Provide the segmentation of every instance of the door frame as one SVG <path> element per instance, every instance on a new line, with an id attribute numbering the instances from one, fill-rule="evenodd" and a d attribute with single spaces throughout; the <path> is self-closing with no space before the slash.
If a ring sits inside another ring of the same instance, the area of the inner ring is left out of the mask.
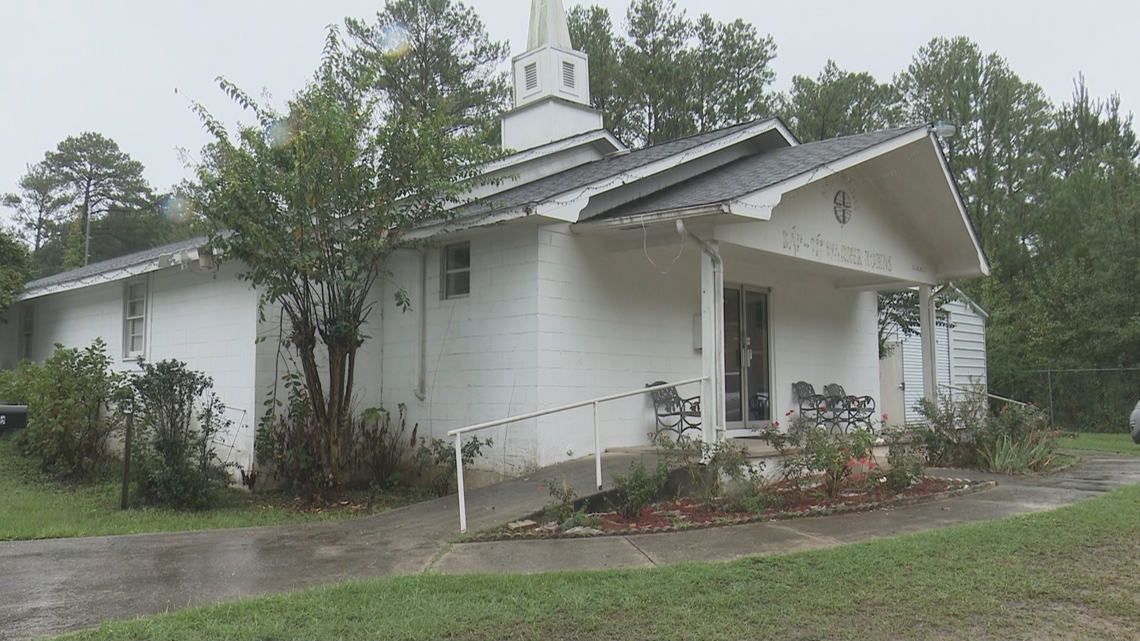
<path id="1" fill-rule="evenodd" d="M 741 351 L 741 360 L 743 364 L 744 335 L 746 312 L 745 308 L 747 293 L 761 293 L 767 295 L 767 331 L 768 353 L 769 401 L 770 419 L 762 421 L 749 421 L 746 403 L 743 403 L 747 388 L 747 368 L 741 367 L 741 383 L 742 421 L 725 421 L 726 436 L 730 438 L 754 436 L 753 428 L 759 427 L 766 423 L 777 420 L 776 415 L 775 390 L 778 389 L 775 373 L 776 348 L 773 315 L 773 297 L 772 288 L 741 283 L 725 283 L 723 288 L 741 292 L 738 320 L 741 334 L 739 342 Z M 727 370 L 721 373 L 722 383 L 727 376 Z M 725 416 L 727 416 L 727 397 L 726 399 Z M 725 354 L 723 362 L 727 362 L 727 354 Z"/>

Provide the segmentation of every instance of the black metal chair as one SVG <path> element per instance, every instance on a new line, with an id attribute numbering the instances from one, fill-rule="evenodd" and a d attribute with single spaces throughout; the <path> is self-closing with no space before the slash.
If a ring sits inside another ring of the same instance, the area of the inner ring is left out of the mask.
<path id="1" fill-rule="evenodd" d="M 827 408 L 824 396 L 816 393 L 813 386 L 805 381 L 799 381 L 792 384 L 793 392 L 797 400 L 800 415 L 818 425 L 823 424 Z"/>
<path id="2" fill-rule="evenodd" d="M 653 401 L 656 420 L 655 437 L 665 431 L 672 432 L 679 438 L 688 430 L 701 430 L 701 418 L 700 395 L 684 399 L 680 397 L 675 387 L 670 387 L 649 392 Z M 645 385 L 647 388 L 666 384 L 665 380 Z"/>
<path id="3" fill-rule="evenodd" d="M 837 409 L 834 424 L 835 428 L 847 433 L 860 426 L 864 427 L 868 430 L 873 429 L 872 419 L 875 413 L 875 402 L 872 396 L 847 395 L 842 385 L 833 383 L 824 387 L 825 395 L 830 399 L 834 399 Z"/>

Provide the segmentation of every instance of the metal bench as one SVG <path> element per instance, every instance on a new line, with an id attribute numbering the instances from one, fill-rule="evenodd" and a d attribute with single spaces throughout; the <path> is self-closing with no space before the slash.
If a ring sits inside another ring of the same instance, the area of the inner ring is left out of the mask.
<path id="1" fill-rule="evenodd" d="M 813 385 L 804 381 L 799 381 L 792 384 L 793 392 L 797 400 L 799 413 L 805 419 L 817 425 L 821 425 L 827 422 L 829 411 L 827 400 L 823 395 L 816 393 Z"/>
<path id="2" fill-rule="evenodd" d="M 656 420 L 655 437 L 663 432 L 672 432 L 678 437 L 682 436 L 687 430 L 701 430 L 701 418 L 700 395 L 689 398 L 681 398 L 674 387 L 656 390 L 650 392 L 653 401 Z M 647 388 L 666 384 L 665 380 L 645 385 Z"/>
<path id="3" fill-rule="evenodd" d="M 834 419 L 833 427 L 847 433 L 860 426 L 869 430 L 873 429 L 872 421 L 875 411 L 875 400 L 870 396 L 847 395 L 842 385 L 832 383 L 824 387 L 824 395 L 829 398 L 834 399 L 838 410 Z"/>

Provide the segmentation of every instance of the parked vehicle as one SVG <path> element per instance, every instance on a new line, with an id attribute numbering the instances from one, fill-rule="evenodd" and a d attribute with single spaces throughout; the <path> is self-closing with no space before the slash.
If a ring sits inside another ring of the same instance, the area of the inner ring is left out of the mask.
<path id="1" fill-rule="evenodd" d="M 1130 421 L 1131 435 L 1135 444 L 1140 444 L 1140 401 L 1138 401 L 1130 416 Z"/>

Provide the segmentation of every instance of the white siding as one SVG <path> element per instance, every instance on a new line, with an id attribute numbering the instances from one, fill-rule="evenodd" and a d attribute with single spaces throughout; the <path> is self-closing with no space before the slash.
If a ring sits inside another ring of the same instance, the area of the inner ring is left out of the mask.
<path id="1" fill-rule="evenodd" d="M 149 274 L 146 326 L 146 360 L 152 362 L 172 358 L 184 361 L 191 368 L 209 375 L 214 380 L 214 390 L 227 408 L 227 415 L 234 423 L 234 428 L 218 445 L 218 453 L 224 460 L 248 467 L 252 449 L 254 419 L 254 341 L 256 297 L 245 282 L 236 279 L 237 268 L 228 264 L 218 273 L 165 269 Z M 118 280 L 34 299 L 35 320 L 32 360 L 41 361 L 53 352 L 55 342 L 69 347 L 86 347 L 97 338 L 103 338 L 116 370 L 133 372 L 138 370 L 135 360 L 123 358 L 124 280 Z"/>
<path id="2" fill-rule="evenodd" d="M 948 325 L 937 326 L 937 360 L 939 384 L 965 388 L 976 383 L 986 384 L 985 322 L 983 317 L 971 306 L 963 301 L 953 300 L 945 302 L 943 308 L 947 313 Z M 920 335 L 907 337 L 902 340 L 907 422 L 918 422 L 921 418 L 916 408 L 923 395 L 923 384 Z M 951 391 L 940 387 L 940 393 Z"/>

